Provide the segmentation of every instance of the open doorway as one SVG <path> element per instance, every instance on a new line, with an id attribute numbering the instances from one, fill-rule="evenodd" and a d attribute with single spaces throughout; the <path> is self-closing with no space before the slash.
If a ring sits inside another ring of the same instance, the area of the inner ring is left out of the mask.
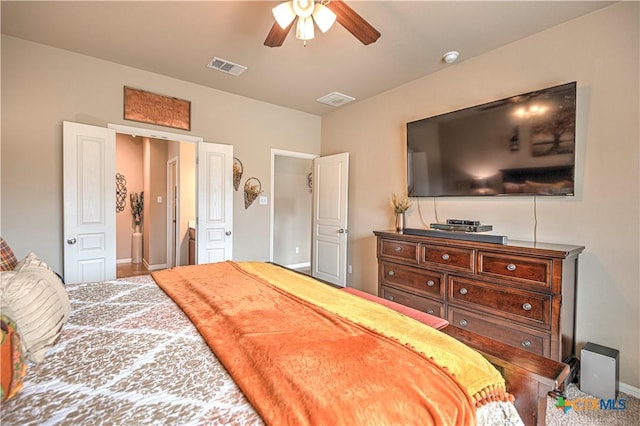
<path id="1" fill-rule="evenodd" d="M 318 155 L 272 149 L 271 193 L 271 261 L 307 274 L 311 274 L 311 265 L 313 197 L 312 180 L 313 160 Z"/>
<path id="2" fill-rule="evenodd" d="M 116 276 L 120 277 L 145 274 L 151 271 L 176 266 L 189 264 L 189 226 L 194 226 L 196 213 L 196 144 L 192 143 L 138 136 L 124 133 L 116 133 L 116 173 L 124 177 L 127 194 L 124 198 L 125 208 L 116 212 Z M 143 219 L 140 229 L 142 240 L 141 247 L 134 245 L 136 227 L 132 219 L 130 194 L 144 195 Z M 135 250 L 142 250 L 137 255 Z"/>

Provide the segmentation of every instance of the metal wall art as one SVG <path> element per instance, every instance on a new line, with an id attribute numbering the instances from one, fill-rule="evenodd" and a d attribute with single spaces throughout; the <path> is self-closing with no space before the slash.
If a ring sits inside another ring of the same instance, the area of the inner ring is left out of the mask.
<path id="1" fill-rule="evenodd" d="M 126 204 L 126 197 L 127 193 L 125 176 L 119 173 L 116 173 L 116 213 L 123 212 Z"/>
<path id="2" fill-rule="evenodd" d="M 251 177 L 246 180 L 244 186 L 244 198 L 245 210 L 253 203 L 260 193 L 262 193 L 261 186 L 261 182 L 256 177 Z"/>
<path id="3" fill-rule="evenodd" d="M 157 94 L 124 86 L 124 119 L 186 130 L 191 130 L 190 116 L 191 108 L 191 102 L 171 97 Z"/>

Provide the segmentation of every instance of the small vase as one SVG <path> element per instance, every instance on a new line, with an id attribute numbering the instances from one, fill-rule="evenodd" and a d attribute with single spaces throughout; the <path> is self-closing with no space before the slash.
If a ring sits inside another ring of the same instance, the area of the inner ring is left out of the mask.
<path id="1" fill-rule="evenodd" d="M 396 232 L 403 232 L 403 230 L 405 226 L 405 214 L 403 213 L 396 213 L 395 222 L 395 228 Z"/>

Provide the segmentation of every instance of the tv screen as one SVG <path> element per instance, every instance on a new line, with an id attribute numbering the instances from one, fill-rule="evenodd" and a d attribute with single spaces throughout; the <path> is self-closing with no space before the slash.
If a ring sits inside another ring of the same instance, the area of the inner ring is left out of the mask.
<path id="1" fill-rule="evenodd" d="M 576 87 L 576 82 L 564 84 L 444 114 L 407 123 L 406 128 L 407 170 L 408 195 L 415 197 L 521 195 L 569 196 L 574 194 Z"/>

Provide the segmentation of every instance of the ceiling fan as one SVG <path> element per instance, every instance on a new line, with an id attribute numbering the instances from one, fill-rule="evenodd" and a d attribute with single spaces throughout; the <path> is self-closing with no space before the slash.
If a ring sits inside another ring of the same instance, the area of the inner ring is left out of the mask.
<path id="1" fill-rule="evenodd" d="M 296 38 L 306 41 L 314 38 L 314 22 L 323 33 L 327 31 L 336 20 L 353 35 L 365 45 L 373 43 L 382 35 L 377 30 L 346 4 L 340 0 L 289 0 L 273 8 L 273 14 L 276 20 L 263 44 L 269 47 L 280 47 L 296 22 Z"/>

